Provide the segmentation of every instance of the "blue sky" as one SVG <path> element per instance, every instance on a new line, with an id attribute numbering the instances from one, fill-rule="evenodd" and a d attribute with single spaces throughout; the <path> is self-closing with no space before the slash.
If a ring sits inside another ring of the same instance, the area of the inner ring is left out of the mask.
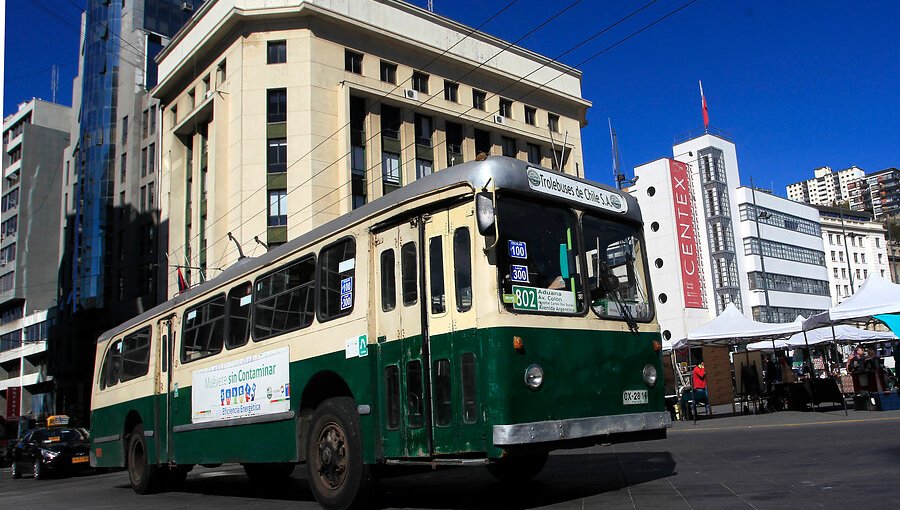
<path id="1" fill-rule="evenodd" d="M 612 180 L 607 118 L 611 118 L 618 134 L 623 166 L 630 175 L 633 166 L 670 154 L 673 137 L 702 126 L 698 81 L 703 80 L 713 126 L 730 133 L 737 146 L 742 178 L 746 184 L 751 173 L 759 186 L 770 187 L 783 196 L 785 184 L 812 177 L 812 168 L 825 165 L 838 169 L 855 164 L 869 172 L 900 165 L 900 42 L 895 25 L 900 16 L 900 1 L 847 2 L 831 0 L 812 2 L 698 0 L 678 13 L 578 67 L 583 71 L 583 96 L 593 102 L 582 136 L 588 177 L 611 184 Z M 7 2 L 4 115 L 14 111 L 16 103 L 34 96 L 50 99 L 50 65 L 61 66 L 57 102 L 71 105 L 71 81 L 77 69 L 79 0 L 14 0 Z M 650 1 L 583 0 L 519 44 L 547 56 L 556 56 Z M 519 0 L 482 30 L 513 42 L 574 1 Z M 561 59 L 572 66 L 605 49 L 690 0 L 658 0 L 641 13 Z M 436 12 L 472 27 L 478 26 L 512 0 L 434 0 Z M 427 0 L 413 0 L 416 5 L 426 6 Z"/>

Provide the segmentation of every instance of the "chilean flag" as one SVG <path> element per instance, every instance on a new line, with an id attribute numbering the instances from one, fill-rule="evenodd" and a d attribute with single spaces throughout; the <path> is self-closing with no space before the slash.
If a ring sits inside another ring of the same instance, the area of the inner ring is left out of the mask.
<path id="1" fill-rule="evenodd" d="M 182 272 L 180 266 L 177 270 L 178 284 L 179 294 L 189 289 L 190 287 L 189 283 L 186 280 Z"/>
<path id="2" fill-rule="evenodd" d="M 708 131 L 709 123 L 709 119 L 708 108 L 702 86 L 702 81 L 699 81 L 701 97 L 701 102 L 703 117 L 704 125 L 704 129 Z"/>

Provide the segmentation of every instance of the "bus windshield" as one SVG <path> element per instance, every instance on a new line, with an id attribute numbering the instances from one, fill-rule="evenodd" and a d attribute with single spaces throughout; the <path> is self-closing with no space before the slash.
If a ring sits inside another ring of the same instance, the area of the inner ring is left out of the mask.
<path id="1" fill-rule="evenodd" d="M 596 315 L 602 318 L 623 319 L 630 322 L 651 320 L 652 315 L 647 286 L 647 271 L 645 266 L 642 239 L 637 227 L 616 222 L 586 213 L 582 218 L 582 224 L 588 268 L 588 279 L 591 292 L 591 308 Z"/>
<path id="2" fill-rule="evenodd" d="M 507 309 L 519 313 L 533 313 L 571 315 L 583 313 L 585 305 L 577 254 L 577 218 L 573 212 L 565 208 L 546 205 L 537 207 L 531 202 L 505 196 L 498 204 L 500 235 L 498 246 L 498 261 L 503 301 Z"/>

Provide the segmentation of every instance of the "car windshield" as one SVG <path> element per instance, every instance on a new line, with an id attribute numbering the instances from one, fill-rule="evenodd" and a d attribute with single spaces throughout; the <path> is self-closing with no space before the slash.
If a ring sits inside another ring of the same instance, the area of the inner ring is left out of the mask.
<path id="1" fill-rule="evenodd" d="M 640 321 L 648 321 L 653 317 L 649 299 L 647 283 L 647 272 L 644 260 L 642 239 L 638 228 L 588 214 L 582 216 L 582 224 L 588 268 L 588 275 L 592 299 L 591 308 L 598 317 Z"/>
<path id="2" fill-rule="evenodd" d="M 34 432 L 33 440 L 45 443 L 64 442 L 81 441 L 87 439 L 79 430 L 72 428 L 56 428 L 52 429 L 41 429 Z"/>
<path id="3" fill-rule="evenodd" d="M 533 313 L 573 315 L 582 313 L 585 306 L 577 254 L 577 220 L 573 212 L 565 208 L 546 205 L 537 205 L 533 202 L 504 196 L 498 203 L 500 238 L 497 246 L 498 264 L 503 302 L 507 309 L 519 313 Z"/>

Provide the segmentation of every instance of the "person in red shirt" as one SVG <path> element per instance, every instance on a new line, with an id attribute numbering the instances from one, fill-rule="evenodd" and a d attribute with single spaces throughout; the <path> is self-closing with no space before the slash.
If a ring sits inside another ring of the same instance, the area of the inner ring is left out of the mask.
<path id="1" fill-rule="evenodd" d="M 692 381 L 694 390 L 703 390 L 705 394 L 707 388 L 706 377 L 704 364 L 702 361 L 694 367 Z"/>
<path id="2" fill-rule="evenodd" d="M 692 399 L 695 403 L 693 407 L 700 405 L 709 405 L 705 368 L 704 364 L 701 360 L 694 368 L 692 372 L 692 388 L 686 388 L 682 395 L 682 406 L 685 410 L 685 417 L 691 420 L 692 414 L 692 410 L 689 405 L 688 401 Z"/>

